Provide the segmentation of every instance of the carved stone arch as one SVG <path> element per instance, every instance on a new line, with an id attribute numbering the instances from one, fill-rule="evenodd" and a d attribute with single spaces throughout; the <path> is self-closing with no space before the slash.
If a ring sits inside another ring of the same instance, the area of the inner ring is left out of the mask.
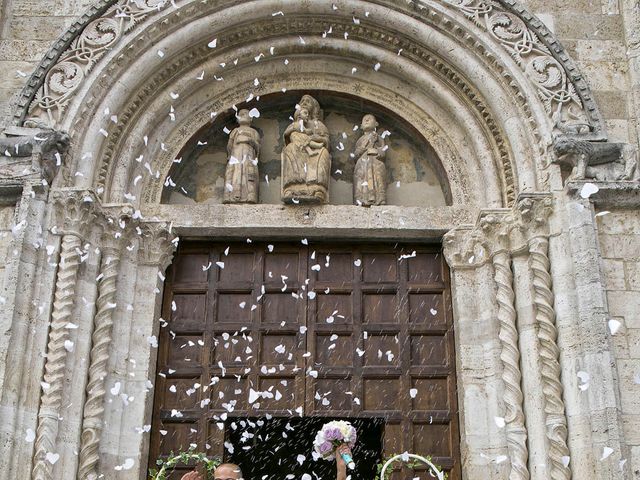
<path id="1" fill-rule="evenodd" d="M 389 2 L 344 1 L 335 12 L 320 3 L 286 10 L 284 15 L 271 15 L 278 9 L 268 2 L 244 6 L 258 18 L 248 26 L 249 35 L 225 13 L 233 11 L 233 2 L 157 2 L 122 0 L 118 2 L 105 2 L 87 14 L 84 28 L 73 26 L 76 37 L 57 44 L 28 83 L 19 100 L 16 121 L 21 122 L 35 114 L 52 119 L 75 137 L 73 170 L 79 170 L 83 176 L 75 176 L 75 183 L 84 186 L 92 184 L 99 190 L 109 189 L 104 183 L 116 160 L 134 159 L 118 149 L 124 142 L 118 137 L 136 112 L 117 112 L 119 125 L 112 125 L 101 118 L 110 98 L 119 95 L 135 107 L 144 108 L 146 98 L 167 82 L 170 73 L 161 71 L 160 66 L 136 62 L 146 54 L 157 55 L 154 45 L 163 38 L 180 44 L 179 28 L 191 27 L 214 13 L 223 21 L 220 29 L 203 34 L 191 29 L 190 51 L 184 54 L 168 48 L 162 60 L 180 70 L 197 66 L 209 37 L 220 36 L 218 47 L 207 52 L 211 57 L 237 41 L 248 49 L 252 41 L 286 35 L 297 40 L 296 31 L 311 32 L 319 28 L 373 45 L 397 51 L 423 69 L 441 73 L 455 91 L 474 107 L 491 146 L 493 161 L 501 164 L 496 172 L 504 207 L 512 205 L 518 192 L 547 189 L 549 175 L 545 150 L 551 136 L 554 112 L 572 105 L 584 122 L 591 125 L 591 137 L 604 135 L 601 118 L 584 81 L 558 43 L 539 21 L 513 0 L 489 3 L 469 0 L 431 1 L 390 6 Z M 68 81 L 72 89 L 59 118 L 50 117 L 49 103 L 41 101 L 47 84 L 55 78 Z M 100 49 L 88 65 L 78 65 L 76 53 L 91 50 L 90 41 L 98 21 L 112 26 L 112 41 L 107 49 Z M 500 33 L 501 28 L 519 36 L 526 48 L 510 43 Z M 462 48 L 448 51 L 446 57 L 435 55 L 445 40 Z M 560 84 L 550 87 L 544 83 L 550 70 L 559 74 Z M 361 23 L 355 23 L 351 12 L 361 12 Z M 497 87 L 501 94 L 495 98 L 487 89 Z M 88 144 L 94 158 L 87 159 Z M 494 201 L 483 206 L 498 206 Z M 117 29 L 112 21 L 120 19 Z M 83 168 L 91 164 L 90 172 Z"/>

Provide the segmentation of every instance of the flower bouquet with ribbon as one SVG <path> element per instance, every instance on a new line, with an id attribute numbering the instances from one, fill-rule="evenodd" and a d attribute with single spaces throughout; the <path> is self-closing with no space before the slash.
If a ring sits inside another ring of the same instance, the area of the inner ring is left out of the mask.
<path id="1" fill-rule="evenodd" d="M 346 444 L 350 449 L 354 448 L 357 437 L 356 429 L 347 421 L 331 421 L 323 426 L 316 436 L 314 442 L 314 449 L 318 457 L 328 460 L 334 460 L 336 450 Z M 353 470 L 355 467 L 353 460 L 348 453 L 340 453 L 343 459 L 349 468 Z"/>

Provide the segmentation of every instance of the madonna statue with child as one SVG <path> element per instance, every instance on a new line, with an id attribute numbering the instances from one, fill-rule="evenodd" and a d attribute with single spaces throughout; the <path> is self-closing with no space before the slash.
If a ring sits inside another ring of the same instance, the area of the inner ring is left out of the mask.
<path id="1" fill-rule="evenodd" d="M 282 152 L 282 200 L 286 203 L 311 203 L 322 204 L 328 202 L 329 183 L 331 167 L 331 156 L 329 152 L 329 131 L 322 121 L 322 112 L 318 101 L 309 95 L 304 95 L 297 106 L 294 116 L 294 120 L 286 129 L 284 135 L 285 146 Z"/>

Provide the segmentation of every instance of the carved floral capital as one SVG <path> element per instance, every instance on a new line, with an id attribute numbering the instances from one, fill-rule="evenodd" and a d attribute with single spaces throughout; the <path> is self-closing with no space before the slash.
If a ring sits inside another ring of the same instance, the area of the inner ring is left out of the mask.
<path id="1" fill-rule="evenodd" d="M 144 222 L 136 229 L 139 235 L 138 259 L 140 264 L 158 266 L 163 272 L 171 262 L 173 255 L 178 243 L 178 237 L 170 231 L 170 226 L 165 222 Z"/>
<path id="2" fill-rule="evenodd" d="M 443 238 L 444 252 L 447 261 L 452 268 L 477 268 L 485 263 L 498 253 L 504 252 L 515 253 L 526 250 L 529 240 L 539 237 L 547 236 L 549 231 L 549 219 L 552 212 L 553 200 L 551 194 L 542 194 L 534 193 L 520 195 L 516 204 L 512 209 L 502 209 L 482 210 L 475 225 L 456 228 L 447 233 Z"/>
<path id="3" fill-rule="evenodd" d="M 60 189 L 52 192 L 51 196 L 54 208 L 54 224 L 51 230 L 53 234 L 72 235 L 84 240 L 89 236 L 95 220 L 99 213 L 99 206 L 97 197 L 93 191 L 86 189 Z"/>

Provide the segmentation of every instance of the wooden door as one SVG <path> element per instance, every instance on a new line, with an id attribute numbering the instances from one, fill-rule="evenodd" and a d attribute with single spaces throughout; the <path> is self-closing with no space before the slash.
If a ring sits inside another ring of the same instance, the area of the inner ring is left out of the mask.
<path id="1" fill-rule="evenodd" d="M 451 471 L 451 478 L 460 478 L 452 314 L 446 267 L 438 248 L 421 245 L 294 244 L 256 243 L 194 243 L 182 245 L 167 276 L 163 313 L 167 325 L 161 328 L 151 444 L 151 461 L 171 451 L 185 450 L 192 444 L 214 456 L 231 453 L 225 446 L 225 432 L 231 418 L 304 416 L 384 418 L 384 454 L 411 452 L 434 456 L 434 461 Z"/>

